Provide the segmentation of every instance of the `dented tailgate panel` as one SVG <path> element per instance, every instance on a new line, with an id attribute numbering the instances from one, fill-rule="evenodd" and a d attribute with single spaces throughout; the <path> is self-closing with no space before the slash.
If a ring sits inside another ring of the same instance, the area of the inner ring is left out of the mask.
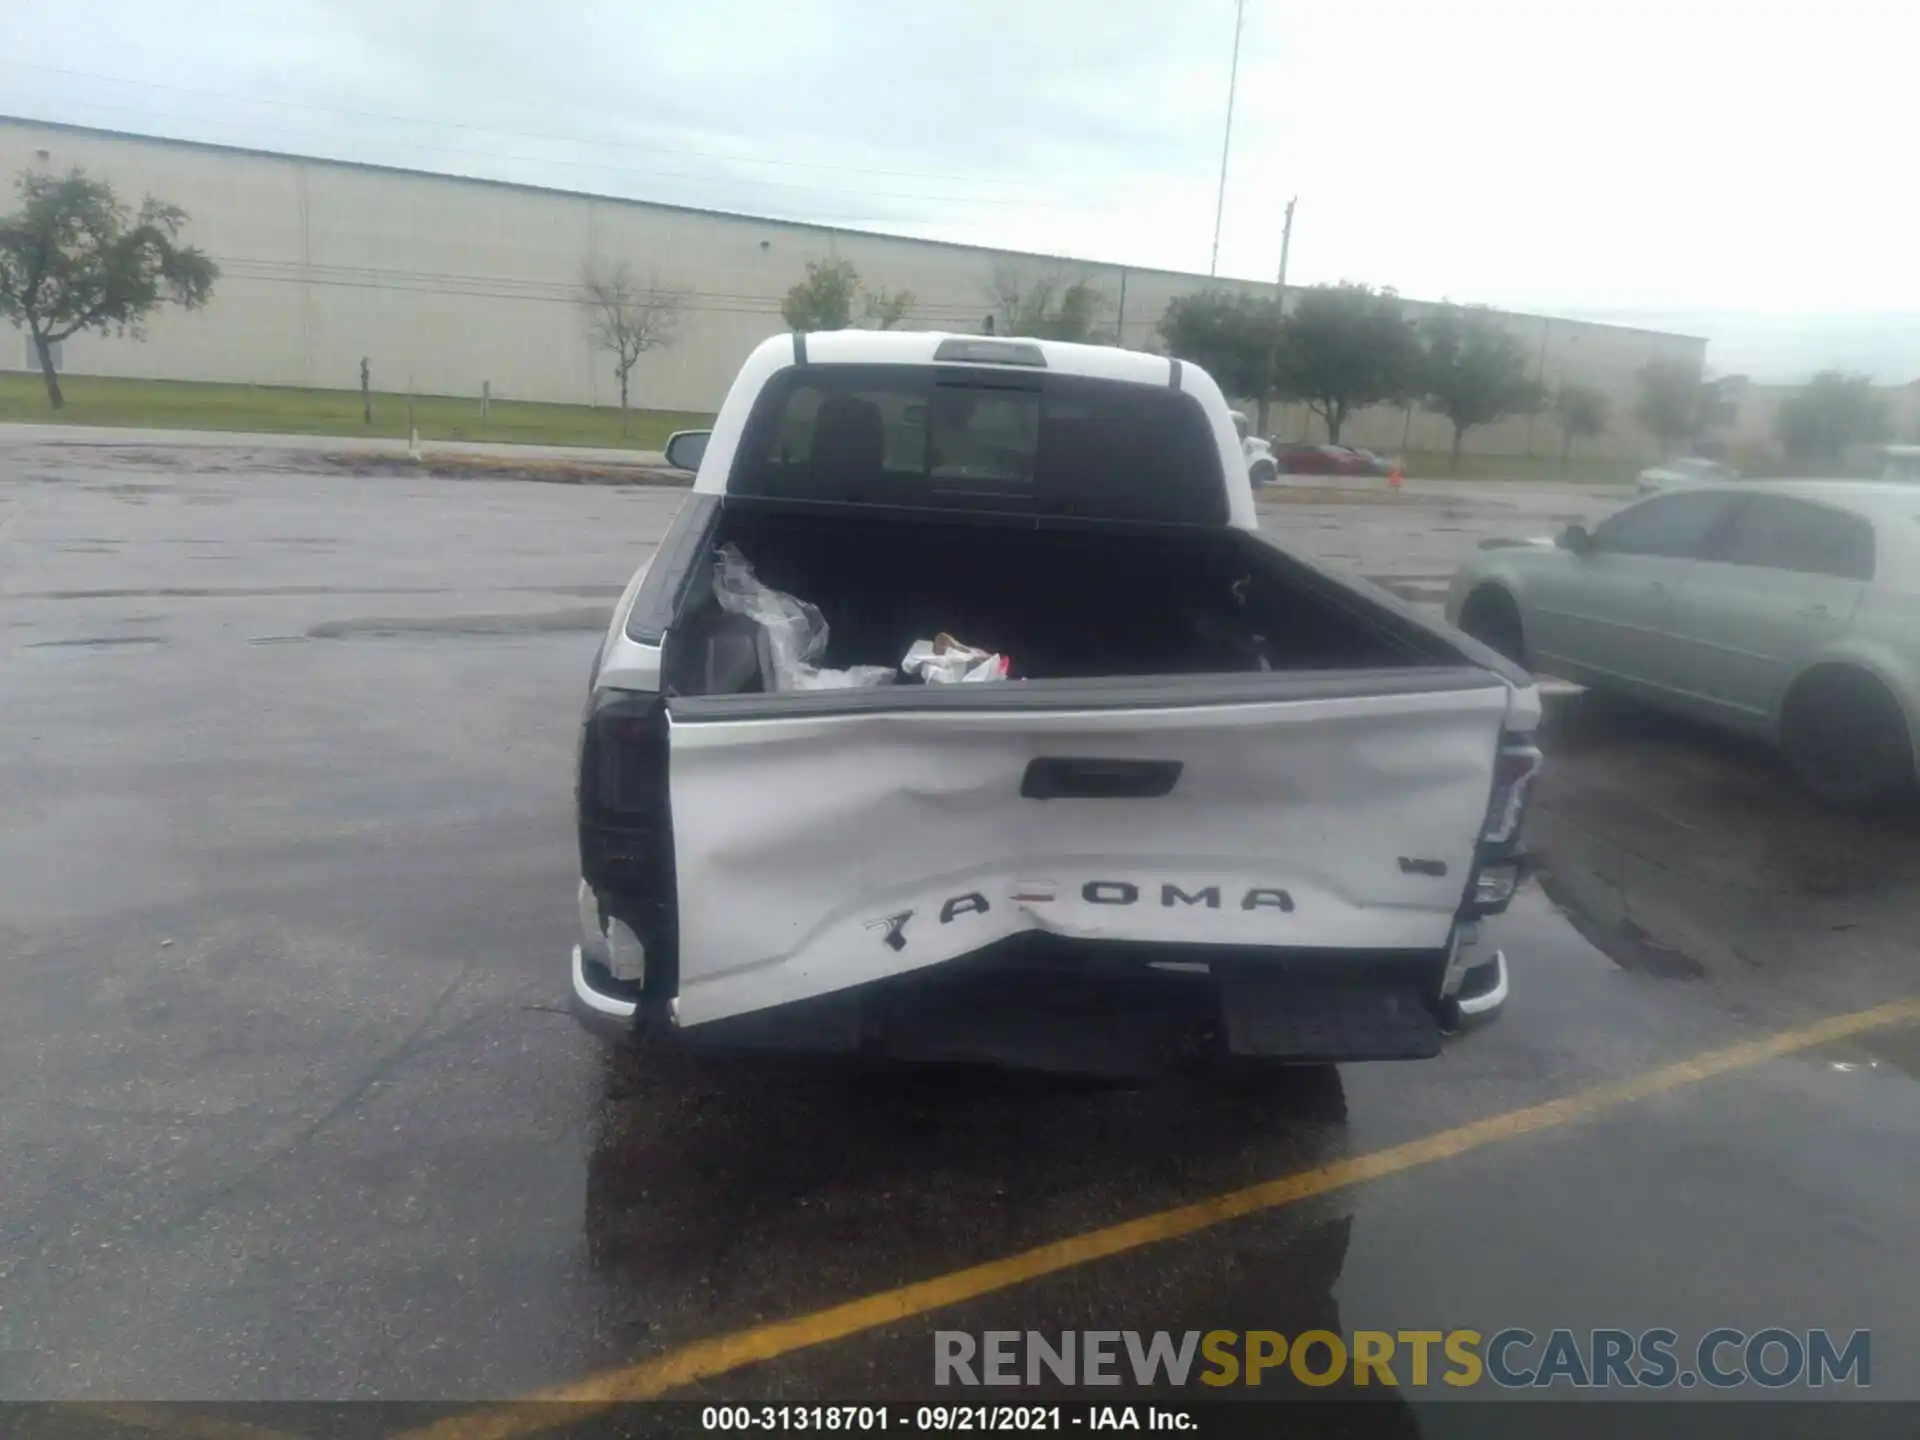
<path id="1" fill-rule="evenodd" d="M 1328 949 L 1439 949 L 1447 943 L 1486 810 L 1509 690 L 1498 683 L 1480 688 L 1140 710 L 905 711 L 672 721 L 670 774 L 678 891 L 681 1025 L 698 1025 L 938 964 L 1030 929 L 1090 940 Z M 1107 793 L 1059 798 L 1061 772 L 1068 788 Z"/>

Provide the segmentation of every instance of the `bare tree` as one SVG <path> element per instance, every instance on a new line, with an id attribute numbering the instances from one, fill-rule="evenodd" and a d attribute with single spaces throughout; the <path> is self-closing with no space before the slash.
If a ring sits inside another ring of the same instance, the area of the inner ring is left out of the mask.
<path id="1" fill-rule="evenodd" d="M 1031 282 L 1019 269 L 1007 262 L 999 262 L 993 266 L 985 286 L 985 294 L 994 307 L 995 329 L 997 333 L 1024 334 L 1023 321 L 1029 326 L 1049 309 L 1059 282 L 1058 277 L 1050 274 Z"/>
<path id="2" fill-rule="evenodd" d="M 905 290 L 894 292 L 881 290 L 868 292 L 865 296 L 865 316 L 878 330 L 889 330 L 901 325 L 916 302 L 916 297 L 913 292 Z"/>
<path id="3" fill-rule="evenodd" d="M 1052 267 L 1032 280 L 1018 268 L 1003 262 L 992 269 L 984 291 L 995 307 L 998 333 L 1087 343 L 1118 344 L 1118 333 L 1105 327 L 1108 298 L 1090 276 L 1071 277 L 1062 267 Z"/>
<path id="4" fill-rule="evenodd" d="M 687 297 L 683 291 L 661 287 L 654 276 L 643 286 L 626 264 L 608 270 L 588 264 L 582 272 L 583 307 L 591 340 L 614 357 L 614 368 L 620 387 L 622 437 L 628 434 L 630 375 L 643 354 L 674 342 Z"/>

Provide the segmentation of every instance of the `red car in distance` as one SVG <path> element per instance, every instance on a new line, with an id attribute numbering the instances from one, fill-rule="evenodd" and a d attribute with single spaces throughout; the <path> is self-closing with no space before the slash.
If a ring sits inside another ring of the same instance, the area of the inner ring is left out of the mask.
<path id="1" fill-rule="evenodd" d="M 1372 452 L 1351 447 L 1326 444 L 1299 444 L 1280 447 L 1274 454 L 1281 471 L 1292 474 L 1361 475 L 1386 474 L 1391 464 Z"/>

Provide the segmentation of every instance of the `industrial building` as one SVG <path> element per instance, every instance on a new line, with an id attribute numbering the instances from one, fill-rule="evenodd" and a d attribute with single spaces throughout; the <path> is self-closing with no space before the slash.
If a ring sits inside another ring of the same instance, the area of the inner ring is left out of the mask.
<path id="1" fill-rule="evenodd" d="M 1272 285 L 1100 264 L 480 180 L 147 137 L 45 122 L 0 118 L 0 179 L 34 168 L 62 171 L 78 166 L 111 182 L 126 199 L 152 194 L 189 212 L 187 239 L 212 255 L 223 271 L 210 306 L 192 315 L 167 308 L 152 318 L 145 341 L 80 335 L 64 343 L 59 365 L 67 373 L 357 389 L 363 357 L 380 389 L 549 401 L 615 405 L 619 393 L 608 356 L 593 349 L 579 302 L 583 270 L 626 263 L 641 278 L 688 294 L 675 344 L 644 355 L 634 375 L 634 404 L 699 412 L 716 407 L 740 362 L 759 341 L 782 330 L 781 301 L 808 261 L 836 255 L 855 264 L 865 285 L 916 297 L 904 323 L 914 328 L 978 331 L 993 308 L 993 277 L 1092 279 L 1108 305 L 1107 323 L 1129 347 L 1158 348 L 1157 326 L 1171 298 L 1214 286 L 1270 295 Z M 1577 379 L 1611 396 L 1614 425 L 1582 454 L 1642 455 L 1652 446 L 1631 424 L 1635 372 L 1652 360 L 1704 364 L 1704 339 L 1539 316 L 1507 316 L 1547 384 Z M 1439 417 L 1397 409 L 1359 414 L 1342 438 L 1377 448 L 1445 449 L 1451 430 Z M 1558 438 L 1548 418 L 1517 418 L 1472 434 L 1468 448 L 1481 453 L 1557 452 Z M 1286 439 L 1324 438 L 1303 407 L 1288 407 L 1272 427 Z M 24 333 L 0 336 L 0 367 L 35 368 Z"/>

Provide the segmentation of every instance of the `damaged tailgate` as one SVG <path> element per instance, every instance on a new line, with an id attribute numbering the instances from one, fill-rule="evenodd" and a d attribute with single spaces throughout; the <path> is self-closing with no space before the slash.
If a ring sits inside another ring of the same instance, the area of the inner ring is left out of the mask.
<path id="1" fill-rule="evenodd" d="M 1309 950 L 1438 950 L 1447 946 L 1487 810 L 1510 692 L 1494 675 L 1463 669 L 894 688 L 879 692 L 679 699 L 669 702 L 671 806 L 679 920 L 679 1023 L 694 1026 L 934 966 L 1032 930 L 1087 941 Z"/>

